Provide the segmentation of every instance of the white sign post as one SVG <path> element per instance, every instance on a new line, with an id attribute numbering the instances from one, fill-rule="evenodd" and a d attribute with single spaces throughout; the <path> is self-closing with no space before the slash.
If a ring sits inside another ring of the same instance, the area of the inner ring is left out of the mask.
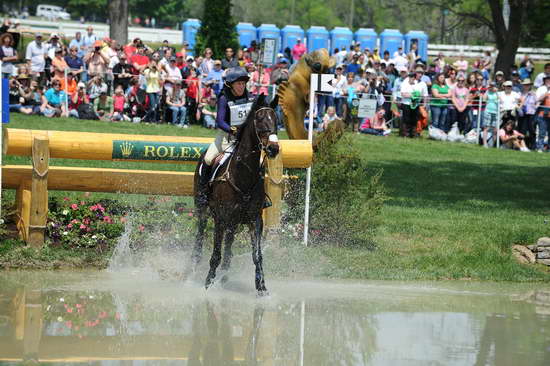
<path id="1" fill-rule="evenodd" d="M 262 47 L 261 64 L 266 65 L 270 65 L 275 64 L 276 60 L 276 55 L 277 55 L 276 51 L 277 41 L 275 38 L 265 38 L 263 39 L 262 40 Z"/>
<path id="2" fill-rule="evenodd" d="M 332 86 L 332 80 L 334 80 L 334 75 L 330 74 L 311 74 L 310 81 L 309 111 L 308 140 L 312 143 L 313 133 L 313 126 L 315 103 L 315 92 L 332 92 L 334 88 Z M 309 217 L 310 196 L 311 184 L 311 167 L 307 167 L 306 184 L 305 208 L 304 223 L 304 234 L 303 239 L 305 247 L 308 245 Z"/>

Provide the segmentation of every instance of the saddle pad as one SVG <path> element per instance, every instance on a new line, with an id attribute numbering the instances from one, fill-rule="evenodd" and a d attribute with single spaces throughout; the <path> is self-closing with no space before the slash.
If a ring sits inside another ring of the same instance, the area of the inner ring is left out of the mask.
<path id="1" fill-rule="evenodd" d="M 235 146 L 234 144 L 231 144 L 224 152 L 219 154 L 214 160 L 214 171 L 212 175 L 211 176 L 210 182 L 213 182 L 217 176 L 218 171 L 220 168 L 227 160 L 232 154 Z"/>

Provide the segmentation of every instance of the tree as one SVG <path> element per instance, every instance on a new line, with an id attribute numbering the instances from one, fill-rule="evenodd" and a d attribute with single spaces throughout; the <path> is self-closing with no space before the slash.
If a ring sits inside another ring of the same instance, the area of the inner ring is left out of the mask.
<path id="1" fill-rule="evenodd" d="M 109 13 L 110 27 L 109 34 L 111 39 L 117 40 L 119 44 L 124 45 L 128 42 L 128 0 L 111 0 L 109 3 Z"/>
<path id="2" fill-rule="evenodd" d="M 229 47 L 235 50 L 239 47 L 236 30 L 235 28 L 236 24 L 231 14 L 232 1 L 224 0 L 209 0 L 204 9 L 201 26 L 196 35 L 195 54 L 202 54 L 203 50 L 208 47 L 212 49 L 215 58 L 221 58 L 224 54 L 225 49 Z"/>

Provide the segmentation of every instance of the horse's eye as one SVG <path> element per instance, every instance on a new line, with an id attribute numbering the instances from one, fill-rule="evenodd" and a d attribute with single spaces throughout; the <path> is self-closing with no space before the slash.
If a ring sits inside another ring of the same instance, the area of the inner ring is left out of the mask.
<path id="1" fill-rule="evenodd" d="M 321 63 L 317 62 L 313 64 L 313 67 L 312 67 L 315 72 L 320 73 L 322 69 L 322 67 Z"/>

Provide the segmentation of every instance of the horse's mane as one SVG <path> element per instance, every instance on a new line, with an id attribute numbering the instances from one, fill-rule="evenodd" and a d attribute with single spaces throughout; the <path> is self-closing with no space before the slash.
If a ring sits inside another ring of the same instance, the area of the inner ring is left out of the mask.
<path id="1" fill-rule="evenodd" d="M 251 108 L 243 125 L 239 130 L 237 137 L 237 141 L 241 141 L 241 137 L 243 136 L 244 131 L 249 128 L 253 128 L 254 120 L 256 113 L 260 108 L 267 107 L 265 100 L 265 95 L 259 94 L 255 99 Z"/>

